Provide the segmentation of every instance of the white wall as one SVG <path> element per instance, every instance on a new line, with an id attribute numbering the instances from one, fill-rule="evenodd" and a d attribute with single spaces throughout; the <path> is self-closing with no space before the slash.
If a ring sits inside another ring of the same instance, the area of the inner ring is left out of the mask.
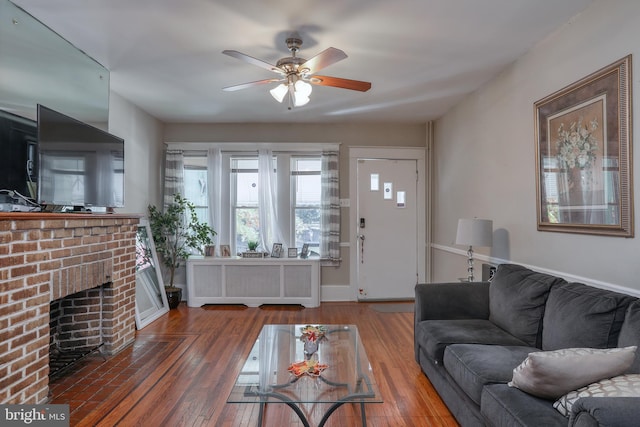
<path id="1" fill-rule="evenodd" d="M 494 219 L 494 244 L 493 249 L 477 248 L 480 260 L 475 263 L 479 271 L 482 260 L 509 261 L 524 264 L 538 270 L 549 271 L 576 280 L 640 295 L 640 240 L 636 238 L 607 237 L 536 231 L 536 216 L 534 102 L 629 54 L 633 54 L 632 68 L 636 68 L 640 54 L 640 3 L 636 0 L 598 1 L 535 47 L 494 80 L 468 98 L 435 123 L 435 137 L 432 281 L 447 281 L 466 276 L 464 248 L 453 245 L 458 218 L 473 217 Z M 636 190 L 635 205 L 635 224 L 636 236 L 640 231 L 638 216 L 640 181 L 640 149 L 636 149 L 632 158 L 637 170 L 632 183 Z M 633 123 L 640 124 L 640 111 L 637 92 L 633 98 Z M 639 88 L 640 73 L 635 72 L 632 87 Z"/>
<path id="2" fill-rule="evenodd" d="M 114 92 L 110 93 L 109 123 L 109 132 L 125 139 L 125 207 L 116 211 L 120 213 L 138 213 L 146 215 L 148 204 L 158 205 L 161 201 L 161 176 L 160 172 L 162 163 L 162 123 Z"/>

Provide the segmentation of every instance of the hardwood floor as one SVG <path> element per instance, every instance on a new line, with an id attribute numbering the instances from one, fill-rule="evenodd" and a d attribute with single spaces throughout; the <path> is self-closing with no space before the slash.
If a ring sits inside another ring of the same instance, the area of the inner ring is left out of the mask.
<path id="1" fill-rule="evenodd" d="M 64 376 L 51 382 L 51 403 L 70 403 L 71 426 L 256 426 L 258 418 L 258 404 L 227 404 L 226 400 L 238 374 L 263 324 L 318 323 L 357 324 L 384 402 L 366 405 L 367 426 L 454 426 L 458 425 L 419 368 L 413 357 L 413 312 L 381 312 L 372 309 L 371 303 L 349 303 L 324 303 L 318 308 L 295 309 L 286 307 L 252 308 L 239 307 L 189 308 L 184 304 L 137 333 L 136 343 L 106 360 L 98 356 L 86 358 Z M 291 410 L 285 405 L 268 405 L 264 425 L 276 427 L 302 425 Z M 330 418 L 327 426 L 347 427 L 361 425 L 358 405 L 343 405 Z"/>

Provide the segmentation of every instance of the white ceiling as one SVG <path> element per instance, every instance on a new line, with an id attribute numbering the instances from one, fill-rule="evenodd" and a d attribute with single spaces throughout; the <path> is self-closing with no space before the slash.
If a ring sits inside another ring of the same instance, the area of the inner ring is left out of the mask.
<path id="1" fill-rule="evenodd" d="M 168 122 L 365 122 L 375 121 L 418 123 L 438 118 L 463 98 L 497 75 L 509 64 L 588 6 L 592 0 L 327 0 L 321 1 L 259 0 L 11 0 L 111 70 L 111 89 L 160 120 Z M 233 49 L 270 63 L 289 55 L 284 40 L 293 31 L 302 36 L 303 44 L 298 56 L 309 59 L 328 47 L 341 48 L 349 57 L 322 70 L 321 74 L 350 79 L 370 81 L 373 87 L 366 93 L 315 85 L 310 104 L 289 111 L 269 95 L 269 85 L 232 92 L 223 92 L 221 87 L 274 77 L 269 71 L 222 54 L 223 49 Z"/>

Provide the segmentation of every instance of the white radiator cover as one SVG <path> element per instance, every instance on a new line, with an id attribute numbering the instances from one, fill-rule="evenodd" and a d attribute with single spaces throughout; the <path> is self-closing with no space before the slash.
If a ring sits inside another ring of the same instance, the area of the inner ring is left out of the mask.
<path id="1" fill-rule="evenodd" d="M 278 258 L 248 259 L 237 257 L 222 258 L 218 257 L 190 257 L 186 262 L 187 285 L 187 303 L 189 307 L 199 307 L 205 304 L 244 304 L 251 307 L 255 307 L 265 304 L 298 304 L 308 307 L 317 307 L 320 303 L 320 259 Z"/>

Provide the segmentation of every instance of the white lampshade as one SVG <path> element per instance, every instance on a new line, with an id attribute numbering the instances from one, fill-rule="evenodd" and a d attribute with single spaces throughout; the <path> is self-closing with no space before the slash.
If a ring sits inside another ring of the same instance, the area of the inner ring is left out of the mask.
<path id="1" fill-rule="evenodd" d="M 310 101 L 310 98 L 307 96 L 302 96 L 297 94 L 295 95 L 294 106 L 296 106 L 297 107 L 305 105 Z"/>
<path id="2" fill-rule="evenodd" d="M 492 220 L 481 219 L 477 219 L 459 219 L 458 223 L 456 239 L 456 244 L 463 245 L 481 247 L 491 247 L 493 232 Z"/>
<path id="3" fill-rule="evenodd" d="M 270 90 L 270 92 L 274 99 L 275 99 L 279 102 L 282 103 L 288 91 L 288 87 L 284 84 L 281 84 L 276 87 Z"/>
<path id="4" fill-rule="evenodd" d="M 312 91 L 312 85 L 302 80 L 297 80 L 295 84 L 295 87 L 296 95 L 300 95 L 304 97 L 309 97 Z"/>
<path id="5" fill-rule="evenodd" d="M 302 80 L 297 80 L 294 86 L 294 90 L 293 94 L 294 98 L 294 106 L 299 107 L 307 104 L 310 100 L 309 96 L 312 91 L 312 86 L 308 83 Z"/>

